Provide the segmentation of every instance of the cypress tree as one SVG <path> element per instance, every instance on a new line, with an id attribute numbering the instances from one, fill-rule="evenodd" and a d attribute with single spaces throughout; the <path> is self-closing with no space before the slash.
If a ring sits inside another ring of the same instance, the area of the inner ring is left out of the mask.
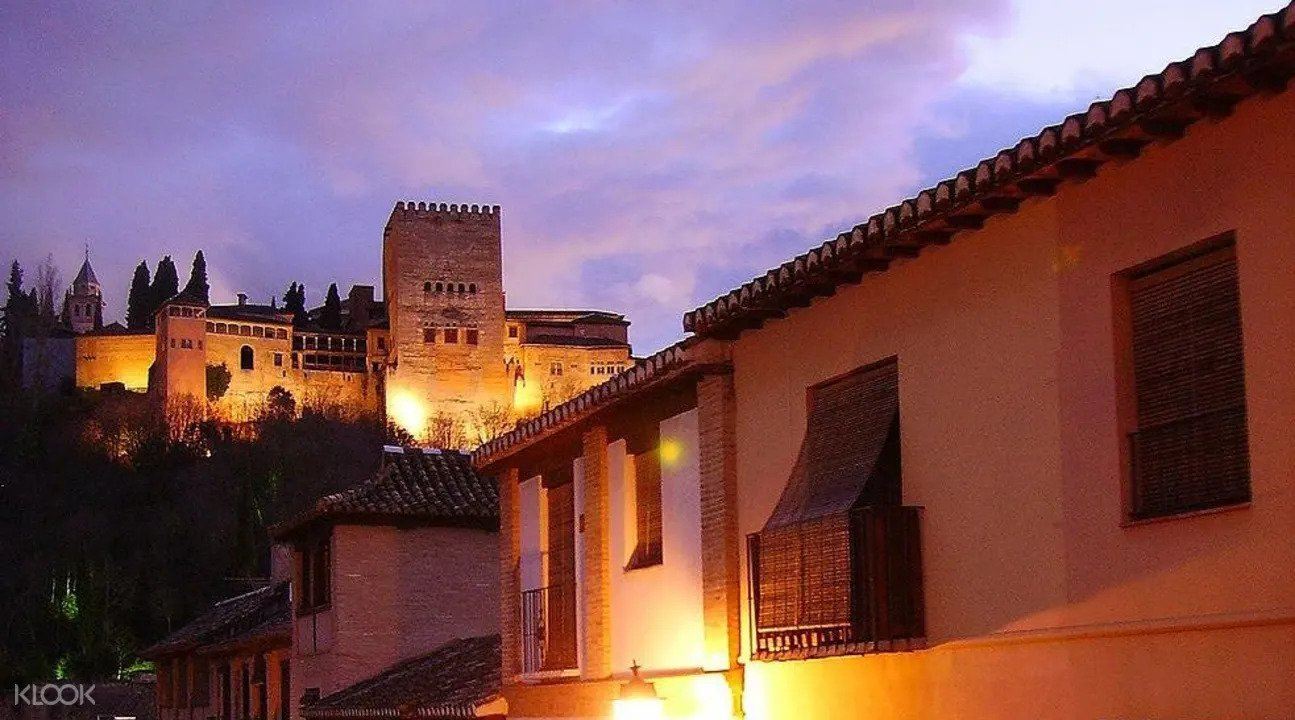
<path id="1" fill-rule="evenodd" d="M 342 321 L 342 307 L 336 283 L 332 283 L 329 287 L 320 317 L 320 326 L 327 329 L 340 329 Z"/>
<path id="2" fill-rule="evenodd" d="M 132 329 L 147 329 L 152 321 L 151 308 L 150 274 L 146 262 L 142 260 L 135 269 L 130 286 L 128 297 L 127 318 L 127 326 Z"/>
<path id="3" fill-rule="evenodd" d="M 148 316 L 152 317 L 165 301 L 177 294 L 178 290 L 178 277 L 175 266 L 168 254 L 158 263 L 150 289 L 150 306 Z"/>
<path id="4" fill-rule="evenodd" d="M 198 299 L 205 303 L 209 303 L 209 288 L 204 253 L 199 249 L 194 258 L 190 277 L 184 291 L 187 296 Z"/>
<path id="5" fill-rule="evenodd" d="M 20 264 L 15 259 L 11 266 L 11 271 L 7 285 L 7 294 L 3 319 L 4 379 L 17 383 L 21 367 L 21 340 L 26 331 L 25 327 L 30 314 L 29 298 L 22 290 L 23 274 Z"/>
<path id="6" fill-rule="evenodd" d="M 302 326 L 306 324 L 308 320 L 306 309 L 305 285 L 293 282 L 284 297 L 284 311 L 293 313 L 293 324 L 296 326 Z"/>

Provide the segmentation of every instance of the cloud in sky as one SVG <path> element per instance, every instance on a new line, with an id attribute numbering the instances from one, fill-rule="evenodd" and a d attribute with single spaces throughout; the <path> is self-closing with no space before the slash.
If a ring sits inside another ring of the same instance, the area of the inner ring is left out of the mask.
<path id="1" fill-rule="evenodd" d="M 637 352 L 649 352 L 680 336 L 680 313 L 850 225 L 918 187 L 1014 140 L 1003 132 L 1056 108 L 1062 113 L 1086 102 L 1089 83 L 1120 84 L 1250 21 L 1258 12 L 1151 12 L 1166 3 L 1100 0 L 1080 22 L 1056 23 L 1068 2 L 1047 13 L 999 0 L 877 2 L 698 3 L 476 3 L 457 6 L 413 2 L 237 4 L 199 10 L 186 4 L 12 4 L 0 9 L 0 212 L 0 253 L 33 265 L 51 251 L 69 274 L 87 239 L 109 296 L 109 317 L 120 317 L 133 264 L 170 252 L 184 269 L 195 249 L 205 248 L 217 300 L 243 290 L 260 300 L 300 279 L 318 303 L 327 283 L 377 282 L 382 224 L 397 198 L 500 203 L 504 208 L 505 273 L 511 306 L 596 306 L 630 313 Z M 1067 47 L 1097 41 L 1105 48 L 1141 45 L 1109 57 Z M 1008 117 L 989 124 L 966 115 L 980 103 Z M 1160 14 L 1199 19 L 1164 32 Z M 1157 28 L 1154 43 L 1141 40 L 1148 23 Z"/>

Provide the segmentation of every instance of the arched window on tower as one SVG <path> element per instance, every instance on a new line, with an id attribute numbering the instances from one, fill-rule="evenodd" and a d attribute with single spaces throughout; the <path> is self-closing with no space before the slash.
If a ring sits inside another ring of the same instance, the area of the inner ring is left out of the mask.
<path id="1" fill-rule="evenodd" d="M 423 292 L 430 292 L 432 288 L 432 283 L 429 281 L 423 283 Z"/>
<path id="2" fill-rule="evenodd" d="M 469 283 L 468 287 L 468 291 L 470 294 L 474 294 L 478 291 L 475 283 Z"/>
<path id="3" fill-rule="evenodd" d="M 241 347 L 240 356 L 240 368 L 244 370 L 250 370 L 254 369 L 254 356 L 253 349 L 249 346 L 245 345 Z"/>
<path id="4" fill-rule="evenodd" d="M 466 292 L 466 287 L 464 283 L 459 283 L 457 289 L 458 293 L 462 293 Z"/>
<path id="5" fill-rule="evenodd" d="M 437 282 L 435 288 L 436 286 L 436 292 L 442 292 L 444 289 L 444 284 L 441 282 Z"/>

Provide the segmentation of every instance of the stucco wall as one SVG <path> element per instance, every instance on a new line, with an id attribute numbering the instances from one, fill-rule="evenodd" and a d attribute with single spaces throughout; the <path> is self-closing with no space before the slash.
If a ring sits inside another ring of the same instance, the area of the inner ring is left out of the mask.
<path id="1" fill-rule="evenodd" d="M 831 376 L 897 354 L 905 504 L 925 506 L 922 527 L 929 650 L 903 654 L 747 664 L 747 717 L 931 717 L 1279 717 L 1295 703 L 1295 587 L 1288 572 L 1295 557 L 1290 469 L 1295 463 L 1295 435 L 1289 432 L 1295 377 L 1287 368 L 1295 339 L 1295 228 L 1288 189 L 1295 186 L 1295 93 L 1245 101 L 1228 120 L 1197 123 L 1176 143 L 1151 147 L 1137 161 L 1104 166 L 1095 179 L 1036 201 L 955 240 L 742 337 L 734 346 L 740 533 L 758 531 L 782 491 L 805 428 L 805 388 Z M 1133 526 L 1124 524 L 1111 274 L 1226 231 L 1236 231 L 1246 358 L 1253 502 L 1249 508 Z"/>
<path id="2" fill-rule="evenodd" d="M 704 623 L 702 601 L 700 494 L 697 455 L 697 413 L 693 409 L 660 422 L 661 445 L 673 449 L 663 455 L 661 466 L 662 502 L 662 564 L 630 570 L 625 569 L 634 549 L 633 461 L 626 456 L 624 440 L 612 444 L 608 453 L 609 471 L 611 611 L 611 664 L 614 672 L 625 672 L 636 660 L 647 672 L 701 669 L 704 663 Z"/>

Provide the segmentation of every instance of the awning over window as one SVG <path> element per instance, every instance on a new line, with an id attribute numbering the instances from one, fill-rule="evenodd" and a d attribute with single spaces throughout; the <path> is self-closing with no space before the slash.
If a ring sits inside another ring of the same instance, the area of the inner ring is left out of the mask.
<path id="1" fill-rule="evenodd" d="M 898 379 L 896 362 L 892 359 L 859 370 L 811 389 L 807 426 L 797 460 L 778 503 L 765 526 L 766 531 L 846 511 L 853 507 L 864 494 L 871 479 L 878 474 L 880 457 L 897 419 L 898 409 Z"/>

